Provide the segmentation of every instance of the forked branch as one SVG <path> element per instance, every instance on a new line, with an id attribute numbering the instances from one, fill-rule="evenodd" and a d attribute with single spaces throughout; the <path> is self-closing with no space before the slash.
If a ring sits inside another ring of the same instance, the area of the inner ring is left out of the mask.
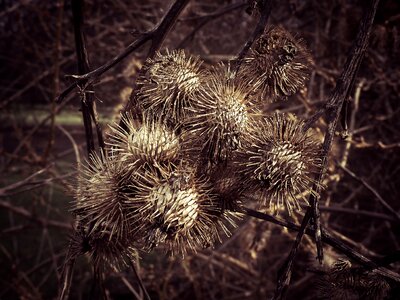
<path id="1" fill-rule="evenodd" d="M 151 46 L 147 57 L 152 57 L 160 47 L 169 31 L 176 22 L 178 17 L 190 0 L 176 0 L 162 20 L 156 27 L 149 31 L 140 35 L 136 40 L 129 45 L 119 54 L 103 65 L 92 71 L 82 75 L 77 75 L 71 76 L 77 80 L 69 86 L 61 93 L 57 99 L 59 103 L 71 92 L 78 86 L 82 86 L 86 87 L 96 81 L 104 73 L 115 66 L 132 53 L 149 41 L 151 41 Z"/>

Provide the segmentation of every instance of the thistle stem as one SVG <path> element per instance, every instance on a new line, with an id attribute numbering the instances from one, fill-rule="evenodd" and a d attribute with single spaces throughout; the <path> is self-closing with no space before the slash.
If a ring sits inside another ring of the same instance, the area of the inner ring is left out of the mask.
<path id="1" fill-rule="evenodd" d="M 130 260 L 130 265 L 137 280 L 141 289 L 147 300 L 151 300 L 151 298 L 147 290 L 144 285 L 142 280 L 136 269 L 134 262 Z"/>

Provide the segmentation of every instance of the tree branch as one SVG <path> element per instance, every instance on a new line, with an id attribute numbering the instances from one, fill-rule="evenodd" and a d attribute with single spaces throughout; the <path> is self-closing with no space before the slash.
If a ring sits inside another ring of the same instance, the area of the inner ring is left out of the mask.
<path id="1" fill-rule="evenodd" d="M 164 40 L 166 35 L 175 23 L 179 15 L 190 0 L 176 0 L 159 24 L 153 29 L 148 32 L 142 34 L 133 42 L 129 45 L 119 54 L 103 65 L 92 71 L 82 75 L 77 75 L 71 76 L 77 80 L 69 86 L 61 93 L 57 99 L 58 103 L 61 101 L 80 84 L 81 87 L 84 83 L 84 88 L 91 84 L 96 80 L 104 73 L 116 65 L 147 42 L 151 40 L 151 45 L 148 56 L 151 57 L 159 48 Z"/>
<path id="2" fill-rule="evenodd" d="M 369 37 L 379 0 L 371 0 L 369 5 L 363 18 L 361 24 L 359 31 L 351 52 L 348 56 L 342 72 L 332 93 L 326 105 L 326 112 L 328 127 L 324 140 L 322 148 L 322 160 L 321 167 L 315 179 L 315 183 L 312 189 L 315 193 L 310 194 L 309 202 L 311 206 L 307 211 L 302 222 L 306 227 L 312 217 L 315 228 L 315 239 L 317 247 L 317 257 L 321 263 L 323 256 L 323 251 L 321 239 L 322 235 L 320 220 L 319 204 L 317 198 L 321 191 L 321 182 L 326 168 L 328 156 L 330 151 L 341 109 L 344 101 L 348 96 L 355 79 L 358 70 L 367 48 Z M 296 252 L 302 237 L 304 234 L 304 230 L 300 230 L 292 249 L 284 265 L 281 275 L 278 280 L 278 286 L 274 297 L 278 300 L 282 298 L 285 287 L 282 283 L 288 282 L 288 278 L 292 264 L 291 261 L 294 260 Z"/>
<path id="3" fill-rule="evenodd" d="M 83 10 L 84 0 L 71 0 L 71 4 L 73 16 L 74 33 L 77 58 L 78 70 L 78 74 L 84 74 L 90 72 L 88 56 L 86 48 L 84 35 L 83 28 Z M 93 94 L 84 91 L 84 87 L 86 87 L 87 80 L 83 80 L 82 82 L 76 85 L 81 89 L 81 107 L 85 131 L 85 134 L 88 154 L 89 154 L 95 151 L 93 132 L 90 111 L 93 105 Z"/>

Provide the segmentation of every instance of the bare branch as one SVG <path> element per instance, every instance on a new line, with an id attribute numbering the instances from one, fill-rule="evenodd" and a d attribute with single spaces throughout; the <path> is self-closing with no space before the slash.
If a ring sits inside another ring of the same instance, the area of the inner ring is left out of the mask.
<path id="1" fill-rule="evenodd" d="M 182 11 L 184 7 L 188 4 L 189 0 L 176 0 L 175 2 L 159 24 L 155 28 L 148 32 L 142 34 L 118 55 L 100 67 L 88 73 L 78 76 L 72 76 L 77 80 L 63 91 L 59 96 L 57 100 L 59 102 L 63 100 L 67 95 L 79 85 L 85 84 L 86 87 L 95 81 L 104 73 L 116 65 L 147 42 L 151 40 L 152 41 L 148 56 L 150 57 L 154 55 L 161 45 L 166 35 L 175 23 L 179 15 Z"/>
<path id="2" fill-rule="evenodd" d="M 317 257 L 321 263 L 323 256 L 323 250 L 321 240 L 322 232 L 319 219 L 320 215 L 317 198 L 321 191 L 321 183 L 327 163 L 328 156 L 330 151 L 340 113 L 343 103 L 348 96 L 352 87 L 358 70 L 368 45 L 368 41 L 379 0 L 372 0 L 369 5 L 363 18 L 361 24 L 359 31 L 351 52 L 347 58 L 343 71 L 338 79 L 334 90 L 326 105 L 326 111 L 328 127 L 324 140 L 322 148 L 322 161 L 320 170 L 315 179 L 315 183 L 312 189 L 317 193 L 311 193 L 309 201 L 311 205 L 304 217 L 302 225 L 307 226 L 312 217 L 315 228 L 315 239 L 317 246 Z M 298 235 L 290 253 L 284 266 L 285 266 L 278 281 L 278 285 L 275 295 L 275 299 L 282 299 L 285 288 L 284 283 L 288 282 L 288 276 L 290 275 L 292 262 L 294 259 L 301 239 L 304 234 L 304 230 L 300 230 Z"/>

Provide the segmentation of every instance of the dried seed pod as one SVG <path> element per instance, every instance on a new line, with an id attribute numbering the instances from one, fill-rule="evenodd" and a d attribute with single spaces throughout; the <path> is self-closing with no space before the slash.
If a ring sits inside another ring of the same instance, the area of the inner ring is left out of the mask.
<path id="1" fill-rule="evenodd" d="M 244 78 L 247 83 L 253 87 L 253 88 L 263 101 L 269 101 L 295 94 L 298 90 L 304 87 L 305 83 L 309 78 L 311 72 L 312 58 L 303 41 L 295 39 L 291 34 L 281 27 L 273 27 L 265 32 L 255 43 L 251 50 L 249 55 L 244 61 L 239 75 Z"/>
<path id="2" fill-rule="evenodd" d="M 191 56 L 187 56 L 183 50 L 174 50 L 170 52 L 167 50 L 165 54 L 157 53 L 155 58 L 147 60 L 143 68 L 143 75 L 138 78 L 138 97 L 144 112 L 150 112 L 156 116 L 162 116 L 164 120 L 174 125 L 180 124 L 185 117 L 185 108 L 191 106 L 204 80 L 205 73 L 201 69 L 202 61 L 197 57 Z"/>
<path id="3" fill-rule="evenodd" d="M 225 164 L 218 164 L 208 170 L 207 178 L 212 187 L 212 191 L 217 197 L 222 211 L 232 212 L 236 211 L 240 211 L 242 194 L 245 190 L 237 173 L 235 167 L 234 163 L 232 161 Z M 204 173 L 204 166 L 198 164 L 198 168 L 197 173 L 199 177 Z"/>
<path id="4" fill-rule="evenodd" d="M 202 153 L 206 160 L 215 163 L 226 160 L 231 157 L 232 152 L 240 146 L 243 137 L 247 135 L 251 127 L 251 123 L 257 114 L 247 94 L 248 94 L 246 87 L 235 80 L 234 75 L 229 66 L 220 65 L 218 68 L 214 68 L 200 94 L 199 99 L 191 110 L 193 111 L 192 117 L 187 122 L 189 129 L 197 137 L 203 137 Z"/>
<path id="5" fill-rule="evenodd" d="M 161 164 L 172 163 L 177 161 L 179 157 L 181 148 L 179 137 L 174 130 L 169 129 L 166 125 L 159 121 L 145 116 L 142 123 L 137 122 L 130 115 L 122 116 L 122 125 L 115 124 L 114 126 L 111 126 L 110 140 L 110 144 L 120 160 L 132 168 L 136 168 L 147 164 L 151 166 Z"/>
<path id="6" fill-rule="evenodd" d="M 147 223 L 146 235 L 144 239 L 145 248 L 152 248 L 161 243 L 165 245 L 168 251 L 175 253 L 185 254 L 188 249 L 195 250 L 199 247 L 205 247 L 211 245 L 219 238 L 217 228 L 220 224 L 222 220 L 218 214 L 220 209 L 215 196 L 210 193 L 210 188 L 206 181 L 194 177 L 194 172 L 180 168 L 174 172 L 166 170 L 161 177 L 157 172 L 148 171 L 144 174 L 141 182 L 138 186 L 139 190 L 137 200 L 143 203 L 141 210 L 143 219 Z"/>
<path id="7" fill-rule="evenodd" d="M 133 232 L 137 230 L 139 226 L 136 222 L 135 216 L 138 211 L 134 204 L 131 200 L 134 196 L 136 192 L 134 179 L 129 171 L 124 167 L 122 163 L 112 157 L 108 158 L 96 155 L 92 155 L 88 163 L 79 173 L 75 196 L 75 206 L 72 211 L 77 215 L 80 226 L 79 239 L 76 240 L 77 246 L 82 248 L 81 251 L 89 253 L 97 267 L 103 262 L 107 261 L 118 266 L 124 259 L 132 254 L 132 242 Z"/>
<path id="8" fill-rule="evenodd" d="M 351 267 L 351 262 L 340 260 L 332 266 L 331 270 L 330 270 L 320 277 L 318 278 L 316 288 L 317 286 L 317 299 L 345 299 L 349 300 L 356 299 L 371 299 L 376 300 L 383 299 L 388 295 L 390 288 L 389 284 L 382 277 L 371 272 L 366 271 L 360 268 Z"/>
<path id="9" fill-rule="evenodd" d="M 264 119 L 255 130 L 249 142 L 245 144 L 239 152 L 239 164 L 247 186 L 251 190 L 257 189 L 261 191 L 263 204 L 269 201 L 269 209 L 274 212 L 285 206 L 290 214 L 295 206 L 299 210 L 300 208 L 296 195 L 311 190 L 311 186 L 314 181 L 311 177 L 312 173 L 320 163 L 319 154 L 319 147 L 317 143 L 309 133 L 303 131 L 303 122 L 292 116 L 276 113 L 272 116 Z M 305 194 L 301 197 L 306 201 Z"/>
<path id="10" fill-rule="evenodd" d="M 233 170 L 229 168 L 219 168 L 219 170 L 214 170 L 213 174 L 210 175 L 213 176 L 209 179 L 212 187 L 211 191 L 216 197 L 220 210 L 219 215 L 224 219 L 233 227 L 237 227 L 237 222 L 241 216 L 236 211 L 240 211 L 241 203 L 241 199 L 244 189 L 240 183 L 239 178 L 235 176 Z M 222 228 L 229 237 L 230 234 L 224 225 Z"/>

